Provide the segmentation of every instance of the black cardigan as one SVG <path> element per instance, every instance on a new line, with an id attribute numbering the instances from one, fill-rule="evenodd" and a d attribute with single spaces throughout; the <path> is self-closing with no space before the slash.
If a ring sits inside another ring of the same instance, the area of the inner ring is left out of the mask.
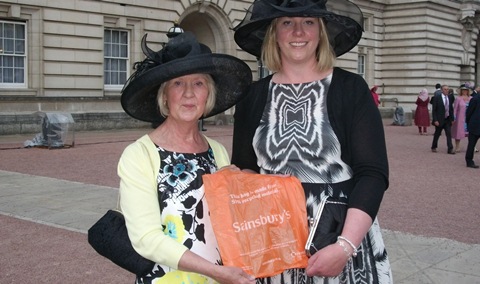
<path id="1" fill-rule="evenodd" d="M 334 68 L 331 84 L 327 96 L 327 107 L 329 119 L 333 129 L 341 145 L 341 159 L 353 169 L 354 186 L 348 194 L 349 198 L 349 207 L 359 209 L 370 215 L 374 219 L 379 209 L 385 191 L 388 187 L 388 177 L 389 171 L 383 125 L 379 111 L 374 103 L 368 86 L 363 78 L 358 75 L 339 68 Z M 258 126 L 265 107 L 268 94 L 268 89 L 272 76 L 268 76 L 252 84 L 247 96 L 235 106 L 235 121 L 233 138 L 232 163 L 241 168 L 246 168 L 259 172 L 256 156 L 252 145 L 253 137 Z"/>

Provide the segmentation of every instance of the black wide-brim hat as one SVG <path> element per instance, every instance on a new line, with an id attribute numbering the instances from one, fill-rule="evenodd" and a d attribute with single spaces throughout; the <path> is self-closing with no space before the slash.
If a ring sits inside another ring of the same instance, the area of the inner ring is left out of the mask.
<path id="1" fill-rule="evenodd" d="M 346 0 L 255 0 L 247 11 L 246 15 L 242 22 L 234 28 L 235 33 L 234 38 L 239 47 L 245 51 L 259 58 L 261 57 L 261 50 L 266 31 L 269 25 L 273 19 L 281 17 L 308 17 L 323 18 L 325 23 L 330 43 L 337 57 L 343 55 L 357 45 L 361 38 L 363 30 L 363 14 L 358 6 Z"/>
<path id="2" fill-rule="evenodd" d="M 188 31 L 173 38 L 160 51 L 154 52 L 146 46 L 146 34 L 142 40 L 142 49 L 147 58 L 143 61 L 135 63 L 135 73 L 128 79 L 123 88 L 121 98 L 121 104 L 126 113 L 132 117 L 147 122 L 161 123 L 166 119 L 160 113 L 157 101 L 158 90 L 161 84 L 175 78 L 191 74 L 210 74 L 215 82 L 216 90 L 215 107 L 203 117 L 210 117 L 220 113 L 232 107 L 246 95 L 246 90 L 252 82 L 252 72 L 248 65 L 236 57 L 225 54 L 212 53 L 207 46 L 198 42 L 193 34 Z"/>

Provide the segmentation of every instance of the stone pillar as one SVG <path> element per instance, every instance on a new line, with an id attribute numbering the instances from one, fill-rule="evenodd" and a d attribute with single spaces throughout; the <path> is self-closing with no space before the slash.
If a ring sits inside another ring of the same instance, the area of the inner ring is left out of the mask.
<path id="1" fill-rule="evenodd" d="M 480 29 L 480 14 L 477 14 L 474 20 L 475 26 L 477 29 L 476 49 L 475 50 L 475 68 L 474 72 L 475 72 L 474 82 L 475 86 L 478 84 L 480 84 L 480 37 L 478 32 Z"/>
<path id="2" fill-rule="evenodd" d="M 472 47 L 472 38 L 475 31 L 475 9 L 472 7 L 466 7 L 459 10 L 459 20 L 463 27 L 461 37 L 461 42 L 463 49 L 463 55 L 461 59 L 460 70 L 460 82 L 471 81 L 473 78 L 473 73 L 477 71 L 471 66 L 471 55 L 470 51 Z"/>

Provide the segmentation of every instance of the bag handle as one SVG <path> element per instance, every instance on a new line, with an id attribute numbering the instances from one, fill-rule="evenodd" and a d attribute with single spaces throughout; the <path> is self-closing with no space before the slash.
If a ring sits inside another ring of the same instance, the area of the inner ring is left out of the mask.
<path id="1" fill-rule="evenodd" d="M 117 201 L 116 208 L 112 210 L 114 210 L 118 212 L 122 213 L 122 212 L 120 208 L 120 190 L 118 190 Z"/>

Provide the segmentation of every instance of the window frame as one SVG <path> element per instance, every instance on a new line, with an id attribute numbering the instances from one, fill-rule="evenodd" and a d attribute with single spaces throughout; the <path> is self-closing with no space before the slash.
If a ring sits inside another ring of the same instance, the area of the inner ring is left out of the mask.
<path id="1" fill-rule="evenodd" d="M 103 47 L 104 45 L 103 62 L 103 81 L 105 90 L 121 90 L 124 84 L 130 75 L 130 39 L 130 30 L 110 28 L 106 27 L 104 30 Z M 118 38 L 119 42 L 112 42 L 114 41 L 107 42 L 106 33 L 110 31 L 110 40 L 114 32 L 119 34 Z M 112 72 L 117 72 L 119 77 L 117 81 L 115 81 L 120 83 L 111 83 L 111 80 L 107 81 L 107 76 L 111 78 Z M 116 69 L 112 69 L 111 64 L 115 61 L 119 63 L 123 62 L 125 70 L 122 70 L 121 64 L 117 65 Z M 113 48 L 107 55 L 107 47 L 114 47 L 115 44 L 118 48 L 114 53 Z M 122 36 L 122 32 L 126 34 L 125 38 L 125 42 L 121 42 Z M 122 46 L 126 47 L 122 55 Z M 123 77 L 121 77 L 121 72 L 125 73 Z M 108 70 L 106 66 L 110 66 Z M 122 83 L 122 78 L 124 80 Z"/>
<path id="2" fill-rule="evenodd" d="M 28 34 L 27 23 L 23 21 L 16 21 L 6 20 L 0 19 L 0 88 L 5 89 L 14 89 L 27 88 L 28 84 Z M 11 53 L 5 53 L 5 41 L 4 28 L 5 24 L 13 24 L 13 38 L 6 38 L 12 40 L 13 40 L 13 44 Z M 6 68 L 14 69 L 12 71 L 13 82 L 4 82 L 4 73 Z M 21 82 L 15 82 L 16 73 L 16 69 L 21 71 L 23 69 Z M 17 38 L 17 26 L 23 26 L 23 38 Z M 17 54 L 17 43 L 23 41 L 23 50 L 20 50 Z M 4 66 L 4 61 L 7 59 L 12 59 L 12 66 Z M 21 63 L 17 65 L 17 59 L 20 58 Z"/>
<path id="3" fill-rule="evenodd" d="M 367 55 L 363 53 L 358 53 L 357 66 L 357 74 L 361 75 L 365 80 L 366 77 L 366 65 Z"/>

